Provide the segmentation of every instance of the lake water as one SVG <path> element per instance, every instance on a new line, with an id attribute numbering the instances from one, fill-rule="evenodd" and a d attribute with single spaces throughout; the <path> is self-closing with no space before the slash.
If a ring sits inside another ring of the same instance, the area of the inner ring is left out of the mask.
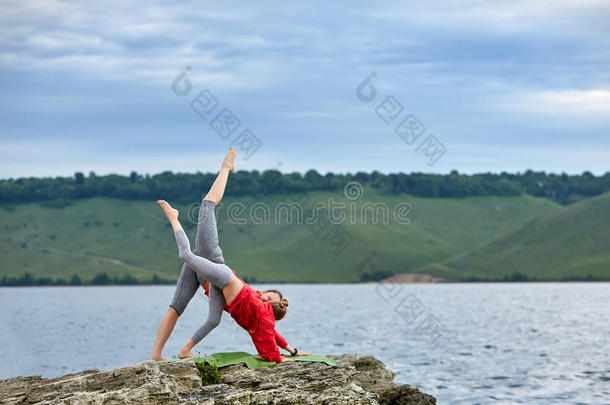
<path id="1" fill-rule="evenodd" d="M 437 397 L 439 404 L 518 403 L 533 404 L 610 403 L 610 283 L 495 283 L 491 284 L 362 285 L 279 285 L 280 289 L 291 302 L 287 318 L 277 323 L 277 329 L 293 347 L 321 354 L 364 353 L 374 355 L 397 373 L 395 381 L 412 384 Z M 106 370 L 148 359 L 159 321 L 173 295 L 174 286 L 119 286 L 115 287 L 56 287 L 0 288 L 2 315 L 0 330 L 0 378 L 38 374 L 48 378 L 93 367 Z M 203 355 L 221 351 L 255 351 L 248 335 L 225 313 L 222 323 L 194 349 Z M 207 299 L 199 292 L 180 319 L 163 355 L 174 358 L 180 347 L 203 321 L 207 313 Z M 257 290 L 273 286 L 252 284 Z"/>

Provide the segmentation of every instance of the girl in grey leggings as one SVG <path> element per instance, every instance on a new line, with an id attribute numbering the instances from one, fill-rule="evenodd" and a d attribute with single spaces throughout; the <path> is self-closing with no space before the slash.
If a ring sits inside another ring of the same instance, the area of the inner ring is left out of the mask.
<path id="1" fill-rule="evenodd" d="M 178 318 L 183 312 L 197 290 L 208 279 L 210 283 L 209 296 L 209 313 L 205 322 L 190 339 L 196 344 L 220 323 L 225 302 L 222 290 L 233 274 L 225 264 L 222 251 L 219 246 L 216 220 L 214 210 L 216 205 L 222 198 L 228 177 L 229 172 L 234 171 L 234 160 L 236 151 L 231 147 L 223 162 L 219 173 L 211 188 L 202 201 L 199 212 L 198 223 L 194 254 L 207 259 L 215 264 L 211 270 L 215 270 L 210 274 L 197 273 L 187 265 L 183 265 L 181 271 L 170 307 L 161 321 L 150 358 L 152 360 L 165 360 L 161 355 L 164 346 L 175 325 Z M 179 358 L 187 357 L 191 349 L 185 346 L 178 354 Z"/>
<path id="2" fill-rule="evenodd" d="M 175 230 L 175 235 L 178 245 L 181 259 L 193 265 L 197 270 L 184 264 L 181 271 L 173 299 L 168 310 L 161 320 L 151 355 L 150 360 L 166 360 L 161 356 L 162 350 L 174 327 L 178 318 L 183 312 L 197 290 L 206 280 L 210 282 L 209 295 L 209 313 L 205 322 L 186 343 L 178 354 L 178 358 L 194 357 L 190 350 L 213 329 L 219 324 L 225 304 L 225 298 L 229 303 L 235 296 L 231 294 L 227 295 L 227 291 L 238 291 L 242 284 L 232 272 L 224 263 L 223 255 L 218 243 L 218 236 L 214 209 L 223 196 L 229 173 L 234 170 L 235 149 L 230 149 L 222 164 L 220 172 L 202 202 L 199 213 L 197 233 L 194 252 L 190 253 L 188 239 L 182 229 Z M 261 293 L 260 299 L 275 304 L 280 304 L 282 297 L 277 290 L 268 290 Z M 287 342 L 284 349 L 291 353 L 297 353 Z M 163 207 L 165 202 L 159 201 Z M 304 355 L 308 353 L 297 352 Z"/>

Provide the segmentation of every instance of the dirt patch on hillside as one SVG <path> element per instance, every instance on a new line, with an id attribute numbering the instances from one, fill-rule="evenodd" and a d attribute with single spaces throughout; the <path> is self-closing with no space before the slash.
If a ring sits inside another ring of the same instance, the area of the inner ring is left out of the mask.
<path id="1" fill-rule="evenodd" d="M 378 282 L 383 283 L 434 283 L 447 282 L 448 280 L 439 277 L 435 277 L 427 274 L 413 273 L 400 273 L 387 278 L 383 279 Z"/>

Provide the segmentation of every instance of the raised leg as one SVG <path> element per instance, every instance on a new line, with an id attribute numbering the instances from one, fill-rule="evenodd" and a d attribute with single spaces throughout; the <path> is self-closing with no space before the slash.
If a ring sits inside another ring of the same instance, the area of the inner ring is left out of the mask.
<path id="1" fill-rule="evenodd" d="M 165 200 L 160 200 L 156 202 L 161 206 L 173 229 L 179 252 L 179 257 L 193 270 L 197 273 L 199 279 L 209 280 L 211 284 L 216 286 L 222 290 L 229 282 L 233 278 L 233 274 L 229 268 L 224 264 L 215 263 L 205 258 L 196 255 L 191 252 L 189 240 L 178 219 L 179 211 L 173 208 Z"/>
<path id="2" fill-rule="evenodd" d="M 179 256 L 197 275 L 200 280 L 209 280 L 210 284 L 215 286 L 221 290 L 225 288 L 233 276 L 232 271 L 224 264 L 215 263 L 203 257 L 198 256 L 192 253 L 190 249 L 188 238 L 183 230 L 179 229 L 174 232 L 179 251 Z"/>
<path id="3" fill-rule="evenodd" d="M 222 251 L 219 246 L 216 219 L 214 209 L 223 197 L 228 178 L 228 174 L 234 170 L 234 162 L 236 151 L 234 148 L 230 148 L 222 163 L 220 172 L 202 202 L 200 208 L 199 212 L 197 233 L 194 252 L 198 255 L 206 258 L 215 263 L 224 263 Z M 199 280 L 203 283 L 206 280 Z"/>
<path id="4" fill-rule="evenodd" d="M 223 161 L 221 167 L 220 171 L 217 177 L 212 185 L 210 189 L 204 198 L 204 200 L 208 200 L 218 204 L 221 200 L 224 194 L 228 177 L 229 172 L 234 171 L 234 162 L 236 151 L 234 148 L 230 148 L 230 149 Z"/>
<path id="5" fill-rule="evenodd" d="M 194 252 L 198 255 L 206 258 L 215 263 L 223 264 L 225 263 L 222 251 L 219 245 L 219 242 L 215 212 L 215 208 L 216 204 L 212 201 L 203 199 L 199 212 L 197 233 Z"/>

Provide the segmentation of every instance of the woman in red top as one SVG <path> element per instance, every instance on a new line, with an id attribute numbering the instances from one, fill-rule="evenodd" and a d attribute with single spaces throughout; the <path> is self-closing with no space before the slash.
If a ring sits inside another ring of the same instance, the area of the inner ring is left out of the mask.
<path id="1" fill-rule="evenodd" d="M 158 200 L 172 226 L 179 249 L 179 256 L 185 262 L 172 303 L 160 324 L 151 359 L 157 360 L 162 359 L 161 351 L 174 326 L 176 321 L 194 294 L 194 285 L 203 285 L 209 298 L 209 312 L 207 321 L 187 342 L 178 354 L 178 358 L 195 357 L 190 350 L 220 322 L 222 309 L 230 313 L 239 325 L 248 331 L 260 356 L 269 361 L 282 362 L 278 346 L 295 355 L 309 355 L 291 347 L 275 329 L 275 321 L 284 317 L 288 303 L 278 290 L 257 291 L 237 277 L 233 271 L 226 266 L 219 246 L 214 213 L 214 207 L 222 198 L 229 173 L 234 170 L 235 149 L 231 148 L 224 160 L 219 174 L 202 203 L 200 211 L 195 254 L 190 251 L 190 244 L 178 220 L 178 211 L 162 200 Z"/>

